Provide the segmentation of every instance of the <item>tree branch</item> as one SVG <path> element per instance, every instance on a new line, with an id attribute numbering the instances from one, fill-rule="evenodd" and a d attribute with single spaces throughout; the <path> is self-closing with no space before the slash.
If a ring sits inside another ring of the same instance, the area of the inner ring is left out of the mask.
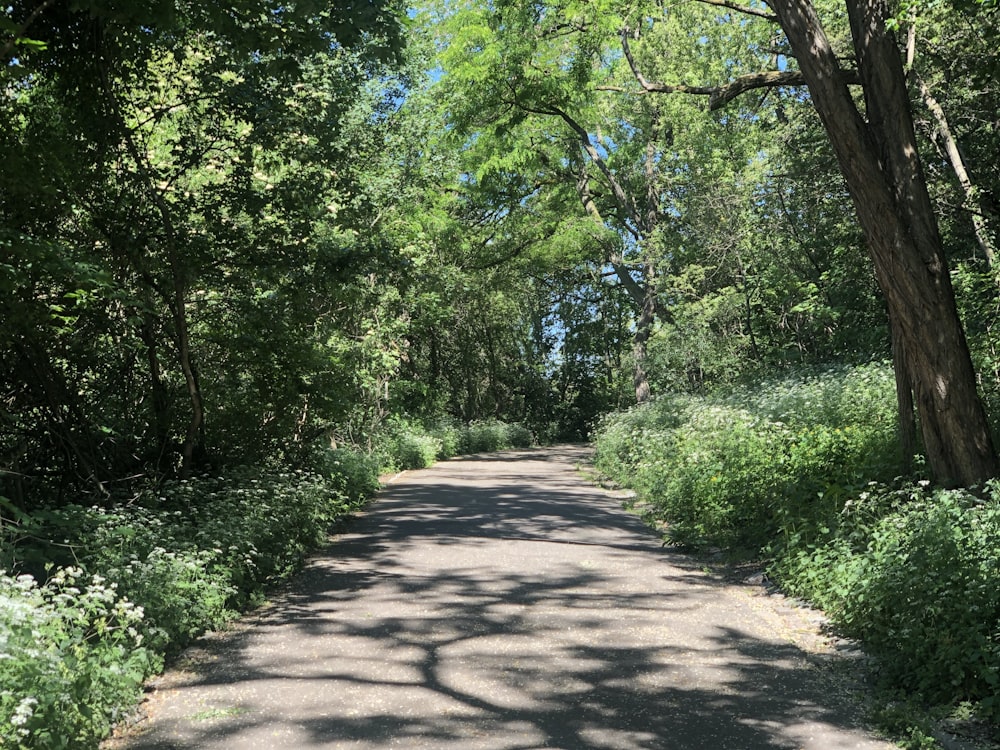
<path id="1" fill-rule="evenodd" d="M 709 108 L 713 111 L 724 106 L 741 94 L 751 90 L 763 88 L 773 88 L 787 86 L 803 86 L 807 84 L 800 71 L 764 71 L 741 76 L 729 83 L 718 87 L 713 91 L 709 93 Z M 843 70 L 842 74 L 846 83 L 852 85 L 860 85 L 861 81 L 856 70 Z"/>
<path id="2" fill-rule="evenodd" d="M 777 16 L 766 11 L 753 8 L 724 0 L 696 0 L 699 2 L 706 4 L 723 7 L 730 9 L 743 14 L 759 17 L 772 22 L 778 23 Z"/>
<path id="3" fill-rule="evenodd" d="M 636 80 L 642 88 L 644 93 L 683 93 L 703 95 L 711 94 L 715 87 L 693 87 L 682 84 L 670 86 L 660 83 L 652 83 L 647 80 L 639 69 L 632 52 L 628 39 L 631 29 L 623 27 L 620 33 L 621 43 L 624 55 Z M 622 90 L 617 89 L 598 87 L 598 90 Z"/>
<path id="4" fill-rule="evenodd" d="M 24 23 L 18 27 L 9 40 L 0 49 L 0 61 L 6 60 L 13 49 L 23 37 L 23 35 L 28 28 L 37 18 L 46 9 L 52 4 L 54 0 L 45 0 L 42 4 L 35 8 Z"/>
<path id="5" fill-rule="evenodd" d="M 611 264 L 614 273 L 638 309 L 641 309 L 646 296 L 645 290 L 632 276 L 619 253 L 614 252 L 609 248 L 604 248 L 608 251 L 607 260 Z M 581 162 L 576 185 L 578 194 L 586 212 L 595 222 L 599 226 L 604 227 L 605 224 L 591 192 L 590 181 L 585 167 Z"/>
<path id="6" fill-rule="evenodd" d="M 577 135 L 581 144 L 593 163 L 597 166 L 611 190 L 617 204 L 628 218 L 634 222 L 641 232 L 644 224 L 643 217 L 639 214 L 634 201 L 614 175 L 593 143 L 587 131 L 573 118 L 559 107 L 552 106 L 549 113 L 560 117 Z"/>
<path id="7" fill-rule="evenodd" d="M 743 93 L 756 89 L 807 85 L 800 71 L 763 71 L 742 76 L 726 84 L 718 86 L 691 86 L 684 84 L 671 85 L 647 81 L 637 73 L 636 77 L 642 89 L 638 91 L 618 86 L 597 86 L 596 91 L 612 91 L 639 95 L 652 94 L 671 94 L 676 93 L 709 96 L 709 109 L 714 111 L 721 108 Z M 856 70 L 845 70 L 841 72 L 848 85 L 860 85 L 860 78 Z"/>
<path id="8" fill-rule="evenodd" d="M 623 53 L 636 80 L 642 90 L 638 92 L 615 86 L 598 86 L 595 90 L 642 94 L 652 93 L 665 94 L 677 93 L 709 96 L 709 110 L 717 110 L 745 92 L 756 89 L 807 85 L 801 71 L 765 71 L 743 75 L 728 83 L 720 86 L 692 86 L 685 84 L 671 85 L 648 81 L 639 69 L 629 43 L 630 28 L 624 27 L 620 34 Z M 845 83 L 858 86 L 861 82 L 860 77 L 856 70 L 841 70 Z M 730 5 L 722 0 L 697 0 L 714 4 Z"/>
<path id="9" fill-rule="evenodd" d="M 938 136 L 942 142 L 942 146 L 954 173 L 959 182 L 968 207 L 981 207 L 980 191 L 972 180 L 944 110 L 932 93 L 924 79 L 911 68 L 911 74 L 917 85 L 924 103 L 936 122 Z M 985 214 L 973 211 L 970 216 L 973 226 L 976 241 L 986 258 L 991 269 L 997 267 L 997 250 L 991 238 Z"/>

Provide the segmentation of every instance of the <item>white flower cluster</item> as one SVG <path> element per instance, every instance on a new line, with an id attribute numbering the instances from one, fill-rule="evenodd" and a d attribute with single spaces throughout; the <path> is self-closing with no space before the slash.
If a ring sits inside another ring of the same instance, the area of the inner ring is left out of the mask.
<path id="1" fill-rule="evenodd" d="M 132 654 L 140 647 L 141 637 L 138 627 L 143 617 L 143 609 L 118 596 L 115 585 L 98 576 L 86 578 L 81 568 L 71 567 L 55 570 L 47 582 L 40 586 L 31 575 L 10 576 L 0 570 L 0 746 L 18 746 L 37 726 L 47 726 L 57 717 L 65 714 L 75 692 L 72 686 L 78 671 L 87 669 L 86 662 L 93 648 L 109 647 L 112 653 Z M 120 665 L 107 662 L 105 656 L 95 657 L 95 664 L 109 672 L 120 671 Z M 77 666 L 67 671 L 66 661 L 70 657 Z"/>

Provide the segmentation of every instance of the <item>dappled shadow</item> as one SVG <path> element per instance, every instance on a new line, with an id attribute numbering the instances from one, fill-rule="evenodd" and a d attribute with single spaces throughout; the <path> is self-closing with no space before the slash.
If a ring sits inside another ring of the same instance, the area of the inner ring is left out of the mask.
<path id="1" fill-rule="evenodd" d="M 764 632 L 722 584 L 699 573 L 691 560 L 663 551 L 657 539 L 601 493 L 578 482 L 561 457 L 546 469 L 535 452 L 505 454 L 499 468 L 493 459 L 450 462 L 391 487 L 351 531 L 315 560 L 280 597 L 234 632 L 208 641 L 189 653 L 186 670 L 173 674 L 154 701 L 155 726 L 128 746 L 134 748 L 226 748 L 257 747 L 579 749 L 873 747 L 833 705 L 822 676 L 799 649 L 775 633 Z"/>

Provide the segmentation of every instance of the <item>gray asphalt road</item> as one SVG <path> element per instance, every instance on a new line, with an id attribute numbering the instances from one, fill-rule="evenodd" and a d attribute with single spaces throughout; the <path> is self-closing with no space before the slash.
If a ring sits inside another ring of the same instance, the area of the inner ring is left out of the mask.
<path id="1" fill-rule="evenodd" d="M 230 632 L 207 638 L 161 680 L 146 706 L 147 716 L 121 745 L 132 750 L 282 748 L 527 750 L 537 748 L 588 750 L 812 748 L 818 750 L 889 748 L 854 725 L 852 708 L 824 663 L 824 646 L 810 614 L 754 587 L 726 584 L 702 573 L 691 559 L 663 549 L 658 539 L 603 491 L 586 484 L 573 469 L 584 449 L 563 447 L 457 459 L 402 476 L 274 601 Z"/>

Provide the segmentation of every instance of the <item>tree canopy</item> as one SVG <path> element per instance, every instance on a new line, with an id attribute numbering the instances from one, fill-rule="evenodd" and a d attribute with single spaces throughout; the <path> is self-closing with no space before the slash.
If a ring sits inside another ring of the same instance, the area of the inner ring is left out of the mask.
<path id="1" fill-rule="evenodd" d="M 546 438 L 584 438 L 601 414 L 670 393 L 713 390 L 745 379 L 823 363 L 894 359 L 905 456 L 923 452 L 939 482 L 972 485 L 998 473 L 988 418 L 1000 381 L 996 344 L 997 148 L 996 5 L 989 2 L 907 3 L 893 12 L 879 3 L 776 0 L 768 4 L 709 0 L 667 7 L 646 2 L 426 2 L 410 9 L 378 1 L 344 5 L 164 2 L 126 5 L 40 1 L 8 7 L 0 18 L 4 128 L 0 129 L 0 334 L 2 495 L 21 506 L 65 500 L 82 490 L 104 498 L 139 481 L 259 461 L 298 466 L 326 441 L 362 440 L 393 418 L 522 421 Z"/>
<path id="2" fill-rule="evenodd" d="M 1000 54 L 1000 8 L 995 0 L 586 0 L 446 0 L 271 3 L 264 0 L 23 0 L 0 8 L 0 600 L 0 733 L 19 747 L 93 747 L 138 698 L 143 680 L 186 643 L 258 599 L 379 487 L 379 475 L 459 455 L 557 441 L 591 441 L 596 470 L 630 489 L 666 544 L 750 553 L 787 590 L 823 607 L 844 632 L 863 639 L 890 685 L 928 701 L 998 718 L 1000 471 L 996 451 L 1000 410 Z M 927 739 L 904 720 L 911 742 Z"/>

